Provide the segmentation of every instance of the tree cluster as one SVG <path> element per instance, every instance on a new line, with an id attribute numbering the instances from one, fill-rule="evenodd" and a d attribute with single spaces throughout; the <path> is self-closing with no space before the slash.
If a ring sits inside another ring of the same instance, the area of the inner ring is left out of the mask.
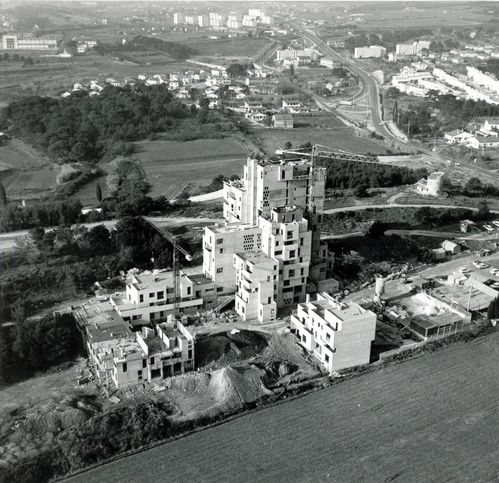
<path id="1" fill-rule="evenodd" d="M 18 246 L 17 259 L 6 260 L 0 283 L 0 317 L 7 320 L 15 315 L 15 309 L 19 304 L 28 313 L 90 291 L 96 281 L 115 278 L 121 270 L 125 271 L 134 267 L 144 269 L 172 267 L 172 245 L 140 217 L 125 217 L 117 223 L 114 230 L 110 231 L 101 224 L 90 229 L 80 226 L 72 228 L 64 225 L 48 232 L 40 228 L 31 230 L 26 238 Z M 185 238 L 179 237 L 179 242 L 195 256 L 199 247 Z"/>
<path id="2" fill-rule="evenodd" d="M 327 168 L 326 187 L 329 188 L 352 189 L 361 186 L 373 188 L 378 187 L 388 187 L 413 184 L 423 177 L 427 176 L 426 169 L 418 169 L 414 170 L 404 167 L 397 167 L 381 165 L 332 160 L 325 163 Z"/>
<path id="3" fill-rule="evenodd" d="M 30 321 L 22 319 L 12 326 L 3 327 L 0 331 L 0 380 L 7 382 L 13 382 L 30 376 L 38 372 L 43 372 L 53 366 L 76 358 L 82 352 L 82 338 L 73 315 L 69 314 L 47 316 L 39 320 Z"/>
<path id="4" fill-rule="evenodd" d="M 226 70 L 229 77 L 246 77 L 247 75 L 247 71 L 253 69 L 254 67 L 255 66 L 251 63 L 243 64 L 237 63 L 233 63 L 228 66 Z"/>
<path id="5" fill-rule="evenodd" d="M 174 130 L 181 120 L 193 116 L 191 109 L 174 98 L 165 85 L 149 86 L 142 85 L 119 87 L 107 85 L 99 96 L 90 97 L 85 91 L 74 93 L 69 97 L 62 99 L 35 96 L 27 97 L 11 103 L 3 110 L 0 119 L 0 125 L 13 135 L 46 152 L 50 157 L 59 162 L 96 161 L 101 157 L 107 148 L 117 143 L 144 139 L 154 133 Z"/>
<path id="6" fill-rule="evenodd" d="M 73 224 L 82 221 L 82 217 L 81 212 L 82 206 L 79 200 L 65 200 L 63 201 L 56 201 L 42 202 L 22 207 L 15 204 L 7 204 L 2 210 L 0 217 L 0 225 L 3 231 L 11 231 L 28 229 L 41 226 L 57 226 L 63 224 Z"/>

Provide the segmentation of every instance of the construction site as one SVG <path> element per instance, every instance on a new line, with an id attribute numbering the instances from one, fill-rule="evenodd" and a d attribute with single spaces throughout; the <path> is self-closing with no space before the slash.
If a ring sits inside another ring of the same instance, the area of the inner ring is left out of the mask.
<path id="1" fill-rule="evenodd" d="M 146 393 L 167 401 L 175 408 L 177 417 L 188 418 L 238 408 L 304 382 L 375 362 L 394 351 L 403 351 L 432 339 L 458 333 L 470 326 L 499 294 L 484 275 L 459 267 L 445 277 L 434 277 L 405 268 L 385 276 L 377 275 L 360 290 L 350 293 L 334 275 L 334 254 L 321 238 L 325 192 L 325 162 L 337 159 L 348 162 L 379 163 L 375 157 L 332 152 L 321 146 L 314 146 L 310 152 L 280 150 L 275 160 L 248 158 L 242 179 L 224 182 L 223 209 L 225 223 L 205 227 L 202 242 L 203 266 L 184 268 L 182 260 L 191 260 L 192 256 L 172 233 L 145 220 L 173 246 L 173 270 L 131 271 L 123 275 L 125 291 L 99 295 L 73 311 L 85 336 L 91 379 L 116 401 Z"/>

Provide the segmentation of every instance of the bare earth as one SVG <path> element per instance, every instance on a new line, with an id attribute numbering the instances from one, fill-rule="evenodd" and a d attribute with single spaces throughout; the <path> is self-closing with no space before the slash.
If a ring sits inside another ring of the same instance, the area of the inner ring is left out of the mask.
<path id="1" fill-rule="evenodd" d="M 377 482 L 386 481 L 409 482 L 432 481 L 498 481 L 499 465 L 497 400 L 499 393 L 497 370 L 499 359 L 499 332 L 467 344 L 458 343 L 439 351 L 356 378 L 322 391 L 276 406 L 108 464 L 68 479 L 72 482 L 85 482 L 216 481 L 300 481 Z"/>

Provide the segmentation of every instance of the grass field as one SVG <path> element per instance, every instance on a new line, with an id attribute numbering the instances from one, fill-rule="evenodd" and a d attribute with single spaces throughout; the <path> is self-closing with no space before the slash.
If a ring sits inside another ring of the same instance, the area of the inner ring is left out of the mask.
<path id="1" fill-rule="evenodd" d="M 499 477 L 499 454 L 495 443 L 499 426 L 496 407 L 499 382 L 497 375 L 499 332 L 467 344 L 457 343 L 442 350 L 353 379 L 327 389 L 235 420 L 89 471 L 67 480 L 73 482 L 122 482 L 125 474 L 129 481 L 289 481 L 384 482 L 459 481 L 496 481 Z"/>
<path id="2" fill-rule="evenodd" d="M 60 167 L 52 163 L 42 154 L 29 146 L 18 140 L 13 140 L 4 146 L 0 146 L 0 182 L 4 185 L 7 195 L 10 200 L 16 200 L 38 198 L 44 195 L 54 187 L 56 183 L 56 177 L 60 170 Z"/>
<path id="3" fill-rule="evenodd" d="M 196 50 L 198 57 L 205 57 L 240 58 L 250 57 L 258 53 L 263 48 L 271 42 L 264 38 L 255 39 L 243 38 L 234 38 L 232 39 L 218 39 L 214 40 L 208 39 L 202 39 L 185 42 L 186 45 Z"/>
<path id="4" fill-rule="evenodd" d="M 336 128 L 325 129 L 312 126 L 300 127 L 292 129 L 257 129 L 254 131 L 256 136 L 259 140 L 265 152 L 270 155 L 278 148 L 282 148 L 287 141 L 292 142 L 294 148 L 309 142 L 322 145 L 345 151 L 359 153 L 385 153 L 386 149 L 379 144 L 367 138 L 361 138 L 355 136 L 352 129 L 345 126 Z"/>
<path id="5" fill-rule="evenodd" d="M 229 175 L 234 174 L 241 175 L 248 151 L 241 142 L 234 138 L 225 138 L 223 139 L 203 139 L 185 142 L 163 141 L 146 141 L 137 143 L 138 152 L 136 156 L 142 164 L 148 179 L 152 186 L 151 196 L 163 195 L 169 198 L 173 198 L 186 188 L 191 194 L 196 192 L 196 188 L 209 184 L 214 177 L 220 174 Z"/>

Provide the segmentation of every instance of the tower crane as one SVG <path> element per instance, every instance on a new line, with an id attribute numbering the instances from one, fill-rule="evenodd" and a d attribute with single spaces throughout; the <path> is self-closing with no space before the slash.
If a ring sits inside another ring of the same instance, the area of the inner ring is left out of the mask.
<path id="1" fill-rule="evenodd" d="M 180 290 L 180 255 L 182 254 L 187 261 L 192 261 L 192 255 L 179 244 L 177 236 L 172 233 L 163 227 L 159 227 L 149 219 L 145 217 L 141 218 L 166 240 L 172 244 L 173 248 L 173 271 L 174 293 L 174 314 L 178 315 L 181 297 Z"/>
<path id="2" fill-rule="evenodd" d="M 276 150 L 276 155 L 291 154 L 301 156 L 311 157 L 310 158 L 314 167 L 318 158 L 331 158 L 337 160 L 343 161 L 360 162 L 374 164 L 380 164 L 376 156 L 372 156 L 356 154 L 334 149 L 330 147 L 314 144 L 310 152 L 306 151 L 287 149 L 280 149 Z"/>

